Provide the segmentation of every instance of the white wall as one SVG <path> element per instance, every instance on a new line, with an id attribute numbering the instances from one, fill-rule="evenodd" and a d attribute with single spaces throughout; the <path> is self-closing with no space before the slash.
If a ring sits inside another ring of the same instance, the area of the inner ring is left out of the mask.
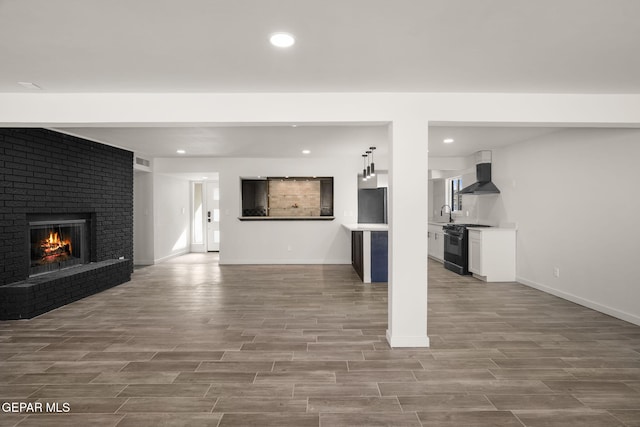
<path id="1" fill-rule="evenodd" d="M 474 154 L 462 157 L 429 157 L 428 165 L 430 178 L 429 183 L 429 218 L 434 221 L 448 221 L 449 217 L 448 210 L 441 215 L 440 212 L 442 206 L 451 202 L 447 199 L 447 179 L 459 176 L 462 176 L 462 184 L 464 188 L 476 181 L 475 170 L 475 152 Z M 455 211 L 451 216 L 455 219 L 463 219 L 467 222 L 478 222 L 472 220 L 474 217 L 465 218 L 464 213 Z M 465 205 L 464 195 L 463 198 L 463 212 L 473 208 L 474 200 L 467 200 Z M 469 211 L 470 216 L 475 212 Z"/>
<path id="2" fill-rule="evenodd" d="M 134 265 L 149 265 L 154 263 L 154 240 L 153 217 L 153 174 L 148 172 L 134 171 L 134 261 Z"/>
<path id="3" fill-rule="evenodd" d="M 156 172 L 153 179 L 154 227 L 154 262 L 160 262 L 175 256 L 188 253 L 190 241 L 190 194 L 191 188 L 188 180 L 160 174 Z"/>
<path id="4" fill-rule="evenodd" d="M 477 197 L 480 217 L 491 222 L 516 222 L 518 227 L 517 238 L 517 277 L 518 281 L 640 325 L 640 292 L 635 265 L 640 255 L 640 235 L 637 222 L 640 200 L 636 195 L 637 186 L 640 181 L 640 130 L 620 129 L 571 129 L 493 151 L 493 181 L 501 191 L 500 197 Z M 554 268 L 560 268 L 560 277 L 554 277 Z"/>
<path id="5" fill-rule="evenodd" d="M 221 219 L 220 224 L 220 263 L 225 264 L 260 264 L 264 263 L 285 264 L 351 264 L 350 234 L 341 224 L 357 222 L 357 187 L 358 159 L 287 159 L 186 158 L 182 159 L 156 159 L 156 171 L 178 173 L 212 170 L 219 170 Z M 254 176 L 288 176 L 334 176 L 334 212 L 336 219 L 332 221 L 239 221 L 241 205 L 240 178 Z M 169 195 L 157 194 L 165 200 Z"/>

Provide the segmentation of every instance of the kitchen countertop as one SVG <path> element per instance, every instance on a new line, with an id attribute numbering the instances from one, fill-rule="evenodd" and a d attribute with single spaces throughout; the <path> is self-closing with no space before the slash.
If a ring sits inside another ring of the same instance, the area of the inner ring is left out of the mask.
<path id="1" fill-rule="evenodd" d="M 472 225 L 466 225 L 468 230 L 490 231 L 497 230 L 514 230 L 517 228 L 514 226 L 489 226 L 475 227 Z M 440 226 L 444 226 L 449 224 L 459 224 L 454 222 L 452 223 L 446 222 L 442 222 L 428 221 L 428 225 Z M 465 223 L 458 223 L 463 224 Z"/>
<path id="2" fill-rule="evenodd" d="M 511 227 L 501 227 L 497 226 L 485 227 L 478 227 L 468 226 L 467 228 L 468 230 L 481 231 L 515 231 L 515 228 Z"/>
<path id="3" fill-rule="evenodd" d="M 343 224 L 343 227 L 351 231 L 388 231 L 388 224 Z"/>
<path id="4" fill-rule="evenodd" d="M 331 221 L 336 218 L 333 216 L 241 216 L 237 218 L 241 221 L 282 221 L 284 220 L 289 221 L 310 220 Z"/>
<path id="5" fill-rule="evenodd" d="M 351 231 L 388 231 L 388 224 L 343 224 L 343 227 Z M 474 227 L 470 225 L 466 227 L 469 229 L 486 231 L 495 230 L 515 230 L 515 227 L 503 227 L 499 226 L 481 227 Z M 429 221 L 428 224 L 430 225 L 443 226 L 449 224 L 454 224 L 456 223 L 441 222 L 437 222 Z"/>

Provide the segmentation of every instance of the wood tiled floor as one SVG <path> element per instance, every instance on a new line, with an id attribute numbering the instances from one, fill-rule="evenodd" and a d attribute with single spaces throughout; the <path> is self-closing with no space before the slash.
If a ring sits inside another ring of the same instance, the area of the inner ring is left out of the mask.
<path id="1" fill-rule="evenodd" d="M 3 402 L 67 402 L 72 410 L 65 414 L 0 414 L 0 426 L 50 426 L 89 425 L 112 426 L 518 426 L 640 426 L 640 328 L 518 284 L 488 284 L 452 274 L 433 261 L 429 262 L 429 349 L 390 349 L 384 338 L 387 320 L 387 289 L 385 284 L 363 285 L 349 266 L 217 266 L 215 255 L 190 254 L 159 265 L 136 270 L 130 282 L 30 320 L 0 322 L 0 397 Z"/>

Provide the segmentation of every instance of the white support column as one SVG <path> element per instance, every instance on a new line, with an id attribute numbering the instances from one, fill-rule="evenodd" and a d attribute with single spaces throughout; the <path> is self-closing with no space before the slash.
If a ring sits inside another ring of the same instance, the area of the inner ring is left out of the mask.
<path id="1" fill-rule="evenodd" d="M 386 334 L 390 347 L 429 347 L 429 341 L 427 334 L 427 238 L 428 206 L 427 202 L 428 184 L 428 121 L 415 118 L 395 121 L 390 125 L 389 232 L 388 329 Z"/>

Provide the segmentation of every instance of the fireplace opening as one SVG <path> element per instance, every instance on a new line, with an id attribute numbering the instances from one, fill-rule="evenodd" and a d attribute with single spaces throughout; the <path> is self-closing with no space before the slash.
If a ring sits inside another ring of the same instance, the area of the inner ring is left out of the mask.
<path id="1" fill-rule="evenodd" d="M 40 221 L 29 222 L 30 276 L 51 272 L 89 262 L 89 235 L 87 227 L 87 221 L 83 219 L 72 219 L 72 220 Z"/>

